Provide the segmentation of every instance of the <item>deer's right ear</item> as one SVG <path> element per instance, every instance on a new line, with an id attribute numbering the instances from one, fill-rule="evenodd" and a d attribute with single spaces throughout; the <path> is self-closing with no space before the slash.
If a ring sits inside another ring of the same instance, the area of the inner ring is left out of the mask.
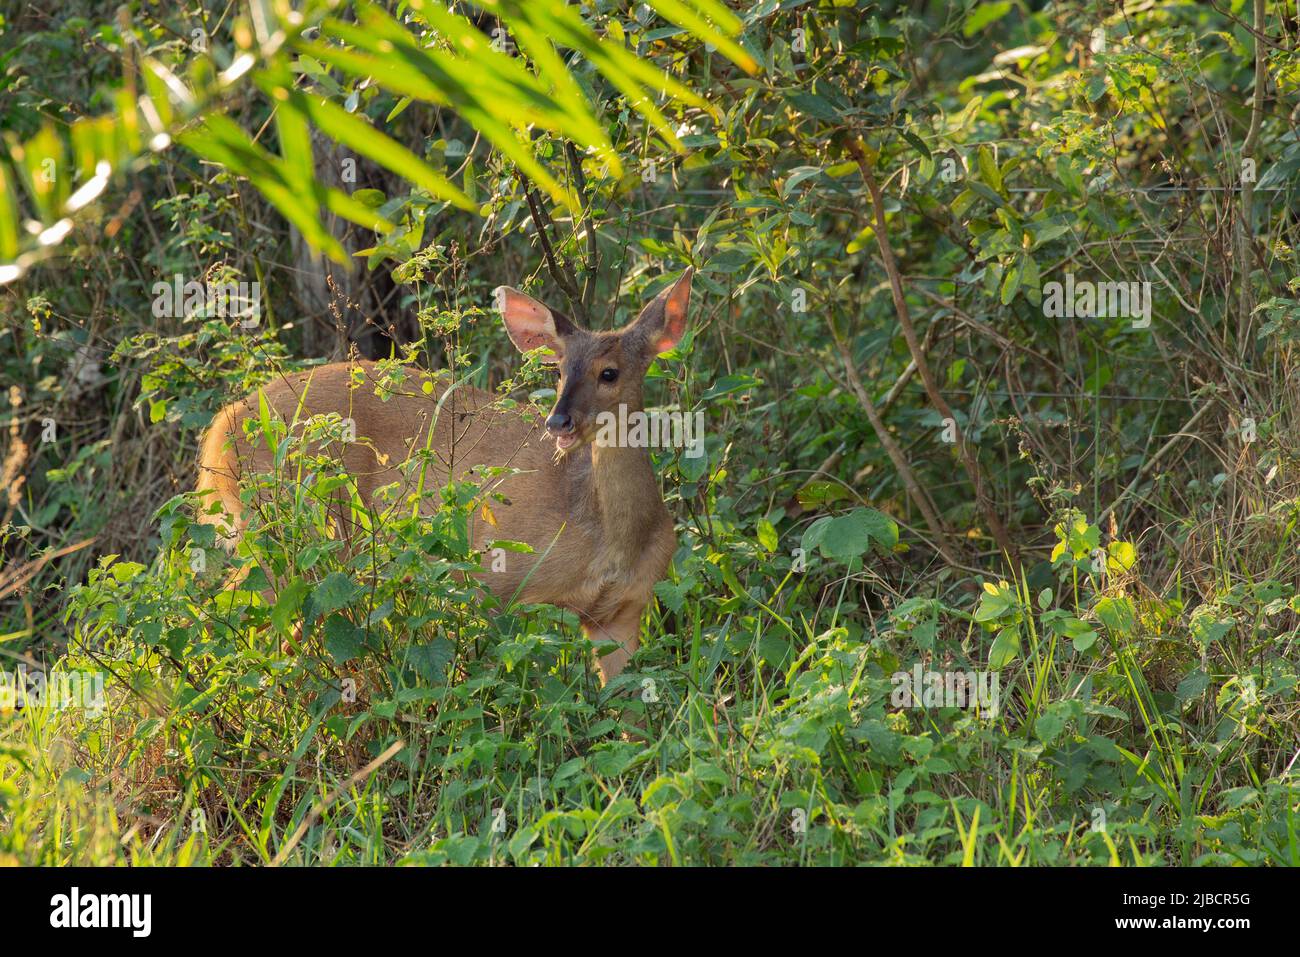
<path id="1" fill-rule="evenodd" d="M 520 352 L 525 353 L 541 347 L 548 347 L 554 355 L 542 358 L 544 362 L 558 363 L 563 351 L 563 338 L 573 330 L 572 324 L 562 314 L 554 313 L 542 303 L 511 287 L 499 286 L 493 292 L 496 307 L 502 316 L 508 335 Z"/>

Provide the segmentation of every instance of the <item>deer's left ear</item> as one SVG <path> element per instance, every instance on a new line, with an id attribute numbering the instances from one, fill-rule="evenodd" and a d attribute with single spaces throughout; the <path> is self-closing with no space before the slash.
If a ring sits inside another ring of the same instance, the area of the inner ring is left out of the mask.
<path id="1" fill-rule="evenodd" d="M 564 352 L 563 339 L 574 332 L 575 327 L 562 313 L 554 312 L 537 300 L 511 287 L 502 286 L 492 290 L 497 309 L 501 314 L 509 336 L 520 352 L 525 353 L 540 347 L 548 347 L 553 354 L 543 358 L 543 362 L 557 364 Z"/>
<path id="2" fill-rule="evenodd" d="M 685 331 L 694 268 L 688 266 L 677 281 L 647 304 L 630 328 L 642 339 L 644 350 L 650 358 L 674 348 L 681 339 Z"/>

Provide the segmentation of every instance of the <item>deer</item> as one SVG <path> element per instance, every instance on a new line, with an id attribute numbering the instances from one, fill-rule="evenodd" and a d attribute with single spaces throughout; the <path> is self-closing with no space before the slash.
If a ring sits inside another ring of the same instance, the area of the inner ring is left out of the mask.
<path id="1" fill-rule="evenodd" d="M 240 496 L 240 477 L 273 471 L 272 450 L 246 438 L 242 422 L 258 418 L 260 398 L 285 422 L 332 413 L 353 422 L 359 439 L 341 445 L 342 463 L 366 507 L 375 508 L 377 491 L 394 484 L 409 492 L 412 471 L 397 468 L 420 450 L 429 450 L 438 482 L 473 480 L 493 496 L 490 521 L 480 514 L 471 519 L 471 540 L 480 552 L 494 539 L 531 545 L 532 553 L 510 553 L 502 570 L 477 571 L 478 582 L 501 600 L 552 605 L 576 614 L 586 637 L 599 647 L 595 662 L 602 689 L 618 676 L 638 649 L 641 620 L 656 583 L 665 577 L 677 544 L 674 523 L 664 502 L 648 449 L 598 439 L 601 414 L 643 412 L 643 382 L 652 359 L 674 348 L 685 333 L 693 272 L 691 267 L 618 330 L 592 331 L 512 286 L 498 286 L 492 294 L 510 340 L 522 354 L 535 353 L 558 371 L 555 403 L 544 420 L 536 408 L 503 408 L 491 393 L 463 384 L 439 385 L 426 395 L 424 374 L 405 366 L 404 382 L 377 390 L 376 364 L 355 358 L 283 376 L 220 410 L 200 442 L 197 491 L 207 505 L 199 509 L 198 521 L 215 525 L 222 544 L 233 550 L 250 518 Z"/>

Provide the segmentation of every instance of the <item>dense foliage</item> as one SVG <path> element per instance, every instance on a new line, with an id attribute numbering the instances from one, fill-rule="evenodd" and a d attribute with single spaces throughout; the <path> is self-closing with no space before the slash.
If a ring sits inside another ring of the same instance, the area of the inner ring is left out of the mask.
<path id="1" fill-rule="evenodd" d="M 105 675 L 102 708 L 5 707 L 0 722 L 0 863 L 585 863 L 1300 864 L 1296 637 L 1300 636 L 1300 272 L 1296 265 L 1300 23 L 1286 3 L 1174 2 L 1117 9 L 1091 2 L 764 0 L 693 24 L 673 4 L 464 2 L 313 5 L 273 49 L 263 21 L 289 4 L 105 5 L 73 0 L 3 14 L 0 86 L 0 254 L 15 267 L 0 290 L 0 361 L 9 396 L 0 426 L 0 651 L 5 669 Z M 369 548 L 348 552 L 305 487 L 350 494 L 349 478 L 305 441 L 336 438 L 341 423 L 319 418 L 300 436 L 267 415 L 253 430 L 285 463 L 269 508 L 233 557 L 193 517 L 197 436 L 222 404 L 285 372 L 356 352 L 546 405 L 554 392 L 506 343 L 488 291 L 513 283 L 602 329 L 618 327 L 685 265 L 698 270 L 689 337 L 650 369 L 652 404 L 706 413 L 706 455 L 654 454 L 680 543 L 627 673 L 601 690 L 576 620 L 550 607 L 501 607 L 460 574 L 477 566 L 465 519 L 491 504 L 473 484 L 425 489 L 436 514 L 378 521 L 356 500 Z M 157 286 L 174 278 L 260 282 L 260 321 L 233 322 L 212 305 L 159 311 Z M 996 679 L 996 705 L 899 697 L 900 674 Z M 142 90 L 167 109 L 168 143 L 119 134 Z M 47 234 L 95 168 L 96 148 L 114 159 L 102 193 L 78 209 L 61 244 Z M 73 156 L 75 175 L 42 187 L 42 156 Z M 1119 282 L 1126 297 L 1103 311 L 1075 293 Z M 242 50 L 257 58 L 252 81 L 226 76 Z M 97 139 L 67 132 L 82 118 L 107 118 Z M 255 569 L 237 588 L 224 587 L 234 566 Z"/>

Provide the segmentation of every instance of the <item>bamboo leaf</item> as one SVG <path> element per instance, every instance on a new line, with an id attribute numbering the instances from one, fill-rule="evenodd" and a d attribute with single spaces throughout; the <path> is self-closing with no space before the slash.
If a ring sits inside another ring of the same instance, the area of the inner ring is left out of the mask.
<path id="1" fill-rule="evenodd" d="M 431 195 L 473 212 L 477 207 L 458 188 L 411 151 L 354 114 L 349 113 L 331 101 L 293 91 L 289 93 L 289 102 L 306 113 L 319 128 L 341 144 L 370 159 L 428 191 Z"/>
<path id="2" fill-rule="evenodd" d="M 748 52 L 730 37 L 740 32 L 741 24 L 722 4 L 706 0 L 692 0 L 691 4 L 676 0 L 647 0 L 648 4 L 666 19 L 685 28 L 702 40 L 713 45 L 725 56 L 748 73 L 756 73 L 759 65 Z M 696 8 L 704 8 L 707 16 L 718 24 L 710 23 Z"/>

